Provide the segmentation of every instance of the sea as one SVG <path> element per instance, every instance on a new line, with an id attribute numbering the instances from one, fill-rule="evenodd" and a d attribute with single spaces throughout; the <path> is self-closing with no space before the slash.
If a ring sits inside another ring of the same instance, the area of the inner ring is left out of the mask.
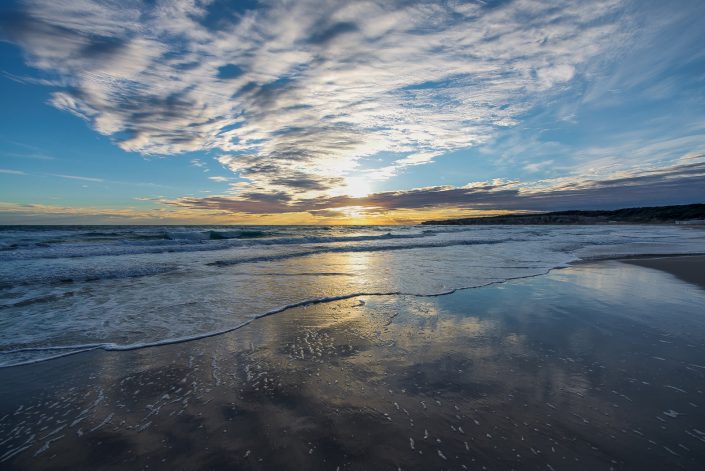
<path id="1" fill-rule="evenodd" d="M 668 225 L 529 226 L 78 226 L 0 226 L 0 367 L 15 367 L 94 349 L 127 350 L 187 341 L 232 331 L 268 315 L 286 315 L 288 309 L 341 299 L 356 298 L 362 303 L 371 296 L 391 294 L 434 296 L 545 274 L 574 262 L 650 254 L 689 254 L 705 252 L 705 228 Z"/>

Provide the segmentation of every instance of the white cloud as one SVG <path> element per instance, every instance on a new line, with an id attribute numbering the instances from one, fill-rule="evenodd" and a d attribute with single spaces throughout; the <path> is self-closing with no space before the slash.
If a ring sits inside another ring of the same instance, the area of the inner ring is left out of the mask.
<path id="1" fill-rule="evenodd" d="M 527 172 L 534 173 L 541 171 L 547 168 L 552 166 L 554 162 L 553 160 L 546 160 L 539 162 L 531 163 L 527 164 L 523 167 Z"/>
<path id="2" fill-rule="evenodd" d="M 279 196 L 252 193 L 230 197 L 223 196 L 189 197 L 155 200 L 169 206 L 196 211 L 220 211 L 233 214 L 261 214 L 304 212 L 315 214 L 335 213 L 347 208 L 354 208 L 361 213 L 394 213 L 401 210 L 448 209 L 468 209 L 545 210 L 629 207 L 634 205 L 681 204 L 697 201 L 703 194 L 702 189 L 705 184 L 705 158 L 695 159 L 689 157 L 669 166 L 614 171 L 598 178 L 580 177 L 569 178 L 565 177 L 526 182 L 497 179 L 483 182 L 473 182 L 461 187 L 447 185 L 349 196 L 324 196 L 296 201 Z"/>
<path id="3" fill-rule="evenodd" d="M 344 185 L 345 177 L 357 172 L 360 160 L 383 151 L 399 154 L 398 159 L 378 172 L 379 178 L 392 176 L 405 166 L 427 164 L 442 153 L 488 142 L 501 127 L 513 126 L 527 110 L 573 80 L 593 60 L 613 44 L 629 17 L 616 15 L 621 2 L 614 0 L 552 4 L 531 0 L 518 0 L 490 8 L 479 4 L 410 2 L 339 2 L 317 0 L 266 2 L 257 10 L 247 12 L 216 29 L 209 30 L 201 23 L 208 13 L 208 1 L 157 2 L 151 6 L 128 2 L 117 7 L 85 0 L 27 0 L 23 16 L 10 29 L 9 38 L 25 48 L 32 66 L 55 73 L 69 86 L 54 92 L 51 104 L 88 120 L 99 133 L 112 136 L 122 149 L 148 154 L 165 154 L 214 149 L 224 152 L 218 162 L 251 181 L 255 189 L 300 197 L 325 194 Z"/>
<path id="4" fill-rule="evenodd" d="M 50 174 L 53 176 L 61 178 L 75 180 L 93 182 L 104 182 L 105 180 L 101 178 L 90 177 L 80 176 L 71 175 L 59 174 Z"/>

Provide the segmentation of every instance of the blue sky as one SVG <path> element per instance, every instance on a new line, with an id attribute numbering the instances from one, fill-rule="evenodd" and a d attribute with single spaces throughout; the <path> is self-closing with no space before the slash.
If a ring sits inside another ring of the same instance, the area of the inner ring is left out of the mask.
<path id="1" fill-rule="evenodd" d="M 0 223 L 303 223 L 414 222 L 430 218 L 520 210 L 590 209 L 705 202 L 705 4 L 700 1 L 650 1 L 540 2 L 525 0 L 495 2 L 169 1 L 96 2 L 72 0 L 2 2 L 0 17 Z"/>

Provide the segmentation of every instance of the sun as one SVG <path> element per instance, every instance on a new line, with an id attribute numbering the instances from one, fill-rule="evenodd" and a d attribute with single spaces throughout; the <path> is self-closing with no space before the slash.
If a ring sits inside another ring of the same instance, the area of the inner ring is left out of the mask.
<path id="1" fill-rule="evenodd" d="M 351 197 L 358 198 L 365 197 L 371 193 L 371 187 L 368 179 L 361 177 L 345 177 L 345 185 L 342 189 L 342 193 L 346 194 Z"/>

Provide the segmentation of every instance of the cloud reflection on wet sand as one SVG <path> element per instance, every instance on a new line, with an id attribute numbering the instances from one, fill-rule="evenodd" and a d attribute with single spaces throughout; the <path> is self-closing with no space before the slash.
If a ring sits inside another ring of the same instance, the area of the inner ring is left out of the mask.
<path id="1" fill-rule="evenodd" d="M 201 468 L 354 469 L 512 468 L 519 469 L 675 468 L 696 469 L 705 457 L 702 392 L 705 369 L 705 332 L 699 314 L 705 300 L 704 291 L 655 271 L 612 262 L 557 271 L 548 276 L 429 298 L 405 296 L 365 297 L 303 308 L 262 319 L 239 331 L 213 339 L 131 352 L 93 353 L 0 373 L 9 387 L 2 390 L 0 431 L 7 440 L 0 448 L 0 459 L 19 469 L 85 465 L 119 468 L 140 466 Z M 363 265 L 374 263 L 373 255 L 343 254 L 340 264 Z M 43 386 L 28 386 L 39 374 L 47 379 Z"/>

